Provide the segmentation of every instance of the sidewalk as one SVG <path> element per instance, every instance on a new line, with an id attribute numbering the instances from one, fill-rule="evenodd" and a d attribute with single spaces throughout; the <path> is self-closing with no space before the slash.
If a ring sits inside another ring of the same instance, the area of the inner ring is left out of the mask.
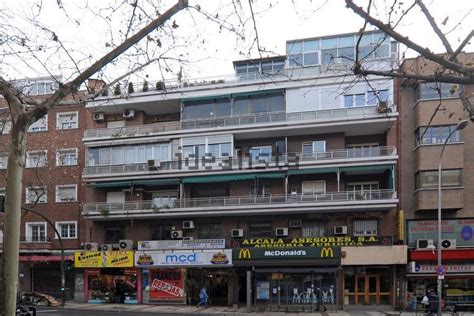
<path id="1" fill-rule="evenodd" d="M 283 315 L 287 316 L 296 315 L 319 315 L 325 314 L 341 316 L 355 315 L 360 316 L 425 316 L 421 311 L 417 313 L 413 312 L 379 311 L 375 311 L 368 306 L 366 310 L 358 308 L 354 310 L 350 310 L 328 311 L 328 313 L 312 312 L 314 313 L 304 312 L 290 312 L 260 311 L 247 313 L 245 307 L 240 307 L 236 308 L 230 307 L 219 307 L 197 308 L 193 306 L 173 305 L 151 305 L 141 304 L 137 305 L 117 304 L 95 304 L 67 302 L 64 308 L 60 307 L 57 309 L 88 311 L 111 312 L 155 313 L 161 313 L 181 315 L 214 315 L 237 316 L 260 315 L 268 316 L 275 315 Z M 463 316 L 474 315 L 473 313 L 461 312 L 458 316 Z M 451 316 L 451 313 L 443 313 L 443 316 Z"/>

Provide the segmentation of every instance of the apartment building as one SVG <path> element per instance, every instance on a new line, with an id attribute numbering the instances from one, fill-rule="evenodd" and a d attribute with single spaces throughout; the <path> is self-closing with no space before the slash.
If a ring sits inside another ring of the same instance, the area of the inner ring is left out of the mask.
<path id="1" fill-rule="evenodd" d="M 27 145 L 23 184 L 24 193 L 22 199 L 24 208 L 31 209 L 41 214 L 49 220 L 50 224 L 42 217 L 26 211 L 22 217 L 19 277 L 21 291 L 35 291 L 60 297 L 61 289 L 60 262 L 60 243 L 52 225 L 56 228 L 61 235 L 66 256 L 67 269 L 66 274 L 66 293 L 69 299 L 72 295 L 74 284 L 74 273 L 72 269 L 74 251 L 80 248 L 80 238 L 84 233 L 82 229 L 84 222 L 82 218 L 80 201 L 84 200 L 84 191 L 81 178 L 84 161 L 84 153 L 82 139 L 86 121 L 86 112 L 77 97 L 69 97 L 67 102 L 58 106 L 47 115 L 30 126 L 27 136 Z M 11 124 L 6 104 L 2 98 L 0 118 L 0 200 L 2 209 L 6 186 L 6 173 L 10 139 Z M 39 100 L 56 89 L 58 82 L 54 79 L 50 77 L 24 80 L 15 83 L 22 92 Z M 3 208 L 0 218 L 3 222 Z"/>
<path id="2" fill-rule="evenodd" d="M 442 264 L 445 270 L 443 296 L 448 309 L 458 301 L 469 302 L 474 301 L 474 272 L 473 268 L 474 252 L 474 242 L 472 238 L 474 214 L 471 208 L 474 201 L 474 145 L 473 128 L 469 114 L 464 108 L 460 99 L 461 87 L 454 84 L 442 84 L 401 81 L 399 104 L 402 144 L 400 154 L 402 158 L 401 168 L 401 206 L 407 218 L 407 242 L 409 249 L 409 263 L 406 276 L 407 280 L 407 290 L 414 292 L 420 299 L 428 289 L 436 289 L 436 276 L 438 237 L 438 222 L 437 218 L 438 202 L 438 164 L 441 158 L 442 174 L 442 236 L 441 240 Z M 401 67 L 402 71 L 409 73 L 431 75 L 437 67 L 420 57 L 405 60 Z M 460 59 L 472 64 L 474 54 L 460 54 Z M 472 99 L 472 87 L 464 86 L 464 94 Z M 468 120 L 467 126 L 461 130 L 458 124 L 463 120 Z"/>
<path id="3" fill-rule="evenodd" d="M 348 60 L 354 56 L 356 33 L 335 36 L 288 41 L 286 55 L 269 58 L 234 62 L 235 73 L 231 76 L 186 82 L 176 81 L 135 83 L 113 89 L 107 94 L 87 103 L 86 108 L 92 112 L 84 132 L 86 200 L 82 214 L 89 222 L 84 250 L 76 254 L 76 269 L 82 269 L 75 280 L 84 284 L 84 292 L 76 291 L 75 296 L 89 302 L 160 303 L 194 304 L 201 287 L 207 286 L 211 305 L 249 304 L 275 310 L 314 310 L 322 307 L 337 308 L 351 304 L 396 304 L 398 280 L 406 261 L 406 247 L 399 244 L 396 221 L 398 213 L 397 174 L 398 111 L 391 80 L 370 77 L 370 87 L 351 76 Z M 363 36 L 361 47 L 368 65 L 381 69 L 393 66 L 397 53 L 397 44 L 377 31 Z M 102 84 L 97 81 L 90 81 L 91 88 Z M 102 253 L 84 251 L 103 249 Z"/>

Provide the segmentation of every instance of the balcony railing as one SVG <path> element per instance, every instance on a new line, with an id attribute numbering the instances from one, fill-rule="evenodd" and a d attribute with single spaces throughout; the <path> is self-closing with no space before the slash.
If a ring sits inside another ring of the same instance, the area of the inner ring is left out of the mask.
<path id="1" fill-rule="evenodd" d="M 167 122 L 165 123 L 160 123 L 132 126 L 113 128 L 89 129 L 85 131 L 84 136 L 86 138 L 104 137 L 113 138 L 119 138 L 137 136 L 141 136 L 150 134 L 154 134 L 162 132 L 173 131 L 181 129 L 181 122 Z"/>
<path id="2" fill-rule="evenodd" d="M 85 131 L 84 136 L 86 138 L 102 137 L 119 138 L 154 134 L 162 132 L 193 129 L 221 127 L 260 124 L 288 122 L 313 121 L 318 121 L 335 119 L 349 117 L 376 115 L 377 111 L 376 106 L 365 106 L 361 107 L 343 108 L 314 111 L 288 113 L 284 112 L 262 113 L 258 113 L 239 116 L 234 116 L 215 118 L 184 120 L 180 122 L 174 122 L 150 124 L 113 128 L 89 129 Z"/>
<path id="3" fill-rule="evenodd" d="M 126 213 L 132 211 L 144 211 L 149 210 L 152 212 L 168 212 L 173 209 L 192 208 L 235 207 L 241 206 L 260 205 L 293 204 L 311 204 L 367 202 L 390 200 L 396 199 L 396 190 L 374 190 L 372 191 L 366 191 L 330 192 L 322 194 L 310 195 L 297 194 L 285 195 L 255 196 L 231 197 L 188 198 L 190 199 L 164 198 L 147 201 L 138 201 L 119 203 L 88 203 L 84 205 L 84 211 L 86 214 L 95 213 L 105 216 L 116 213 Z"/>
<path id="4" fill-rule="evenodd" d="M 32 236 L 29 235 L 25 236 L 21 236 L 20 241 L 26 243 L 42 243 L 51 242 L 51 241 L 50 237 L 46 236 Z"/>
<path id="5" fill-rule="evenodd" d="M 199 170 L 204 171 L 237 170 L 257 168 L 296 168 L 300 165 L 303 165 L 325 161 L 344 159 L 356 159 L 384 157 L 390 157 L 396 155 L 396 149 L 393 145 L 388 147 L 351 148 L 314 153 L 292 153 L 269 156 L 262 155 L 255 159 L 251 157 L 238 157 L 240 158 L 207 156 L 204 158 L 184 158 L 180 160 L 166 161 L 161 161 L 159 168 L 153 169 L 156 171 L 194 171 Z M 98 166 L 86 166 L 84 170 L 84 175 L 93 175 L 123 173 L 146 172 L 150 170 L 147 163 L 140 163 L 138 164 L 108 165 Z"/>

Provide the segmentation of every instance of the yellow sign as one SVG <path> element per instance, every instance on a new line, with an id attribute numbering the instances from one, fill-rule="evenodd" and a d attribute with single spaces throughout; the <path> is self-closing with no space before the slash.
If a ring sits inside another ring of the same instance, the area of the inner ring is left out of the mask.
<path id="1" fill-rule="evenodd" d="M 75 268 L 128 268 L 134 266 L 134 251 L 78 251 L 80 252 L 75 252 L 74 265 Z"/>
<path id="2" fill-rule="evenodd" d="M 250 259 L 251 257 L 251 253 L 249 249 L 240 249 L 239 254 L 239 259 Z"/>
<path id="3" fill-rule="evenodd" d="M 334 252 L 332 248 L 330 247 L 323 247 L 321 250 L 320 256 L 321 258 L 328 257 L 334 257 Z"/>

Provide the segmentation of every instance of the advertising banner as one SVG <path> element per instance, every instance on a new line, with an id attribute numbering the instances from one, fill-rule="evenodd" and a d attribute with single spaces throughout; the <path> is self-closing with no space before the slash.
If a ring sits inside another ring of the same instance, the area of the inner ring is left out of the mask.
<path id="1" fill-rule="evenodd" d="M 134 251 L 81 251 L 75 252 L 74 261 L 74 267 L 77 268 L 126 268 L 134 266 Z"/>
<path id="2" fill-rule="evenodd" d="M 239 248 L 246 248 L 244 247 L 253 248 L 272 248 L 295 247 L 321 247 L 330 246 L 334 247 L 349 246 L 358 246 L 381 245 L 392 245 L 392 238 L 389 236 L 359 236 L 355 237 L 349 236 L 335 236 L 333 237 L 323 237 L 279 238 L 266 238 L 244 239 L 240 241 L 234 240 L 232 242 L 232 247 Z"/>
<path id="3" fill-rule="evenodd" d="M 150 275 L 149 298 L 151 301 L 158 300 L 171 300 L 182 301 L 185 295 L 184 288 L 184 273 L 183 269 L 177 268 L 179 269 L 150 269 Z"/>
<path id="4" fill-rule="evenodd" d="M 456 239 L 456 246 L 474 246 L 474 218 L 459 218 L 457 219 L 446 219 L 442 220 L 442 239 Z M 410 220 L 407 224 L 408 247 L 416 247 L 416 240 L 421 239 L 433 239 L 436 245 L 438 228 L 438 224 L 437 220 Z"/>
<path id="5" fill-rule="evenodd" d="M 225 249 L 225 239 L 195 239 L 193 240 L 163 240 L 143 241 L 139 241 L 137 249 L 140 250 L 176 250 L 199 249 Z"/>
<path id="6" fill-rule="evenodd" d="M 234 261 L 252 260 L 273 259 L 323 259 L 340 258 L 341 250 L 340 252 L 340 247 L 334 247 L 328 246 L 326 247 L 308 247 L 286 248 L 241 248 L 233 249 L 233 257 Z"/>
<path id="7" fill-rule="evenodd" d="M 137 251 L 135 257 L 136 267 L 152 267 L 175 266 L 232 266 L 232 254 L 231 250 L 227 249 L 225 250 L 196 250 L 158 251 Z"/>

